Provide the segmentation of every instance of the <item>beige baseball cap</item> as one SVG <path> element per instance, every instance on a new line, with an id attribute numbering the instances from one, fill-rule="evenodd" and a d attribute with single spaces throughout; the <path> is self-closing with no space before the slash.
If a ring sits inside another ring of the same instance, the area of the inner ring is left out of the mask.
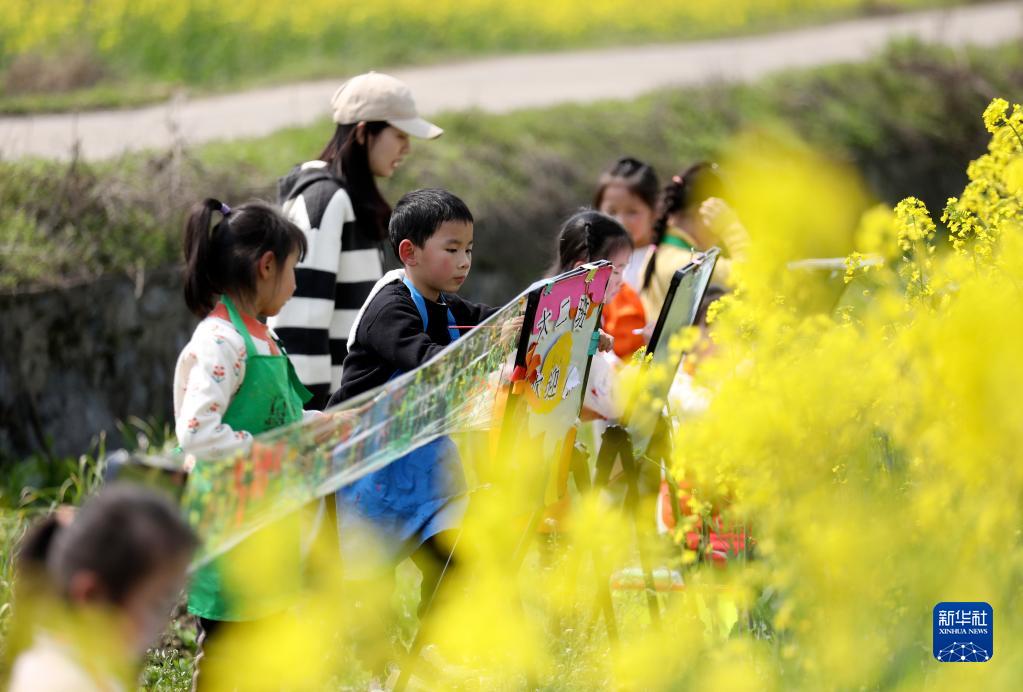
<path id="1" fill-rule="evenodd" d="M 419 116 L 410 90 L 404 82 L 383 73 L 370 72 L 349 79 L 338 88 L 331 100 L 333 119 L 336 123 L 344 125 L 367 121 L 384 121 L 410 135 L 421 138 L 430 139 L 440 137 L 444 130 Z"/>

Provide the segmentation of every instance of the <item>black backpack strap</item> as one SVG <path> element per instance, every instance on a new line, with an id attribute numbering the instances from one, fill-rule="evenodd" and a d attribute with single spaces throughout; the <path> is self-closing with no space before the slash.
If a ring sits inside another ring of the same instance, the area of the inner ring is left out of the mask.
<path id="1" fill-rule="evenodd" d="M 308 173 L 303 175 L 301 181 L 293 187 L 289 187 L 289 176 L 282 177 L 278 181 L 278 203 L 283 205 L 285 202 L 298 196 L 305 190 L 312 185 L 324 181 L 333 181 L 338 188 L 342 187 L 339 181 L 325 169 L 313 169 Z"/>

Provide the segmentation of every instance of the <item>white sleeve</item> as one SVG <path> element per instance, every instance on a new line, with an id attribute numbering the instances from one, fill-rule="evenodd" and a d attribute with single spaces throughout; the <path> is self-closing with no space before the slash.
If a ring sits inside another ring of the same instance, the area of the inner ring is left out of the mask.
<path id="1" fill-rule="evenodd" d="M 215 459 L 239 450 L 247 451 L 252 442 L 252 434 L 246 431 L 236 431 L 223 422 L 223 416 L 244 379 L 245 369 L 245 347 L 223 333 L 212 330 L 198 331 L 183 351 L 178 362 L 175 379 L 175 430 L 179 444 L 184 452 L 194 454 L 201 459 Z"/>
<path id="2" fill-rule="evenodd" d="M 584 402 L 584 406 L 600 416 L 606 420 L 617 420 L 624 414 L 621 398 L 620 388 L 617 381 L 621 362 L 612 352 L 598 352 L 592 357 Z"/>

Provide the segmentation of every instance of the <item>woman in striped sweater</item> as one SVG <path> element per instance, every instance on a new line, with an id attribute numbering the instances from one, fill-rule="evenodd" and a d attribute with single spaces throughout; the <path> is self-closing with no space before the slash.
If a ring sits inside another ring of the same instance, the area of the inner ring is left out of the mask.
<path id="1" fill-rule="evenodd" d="M 307 405 L 311 409 L 323 409 L 332 392 L 339 388 L 348 334 L 356 315 L 377 280 L 383 276 L 383 244 L 391 209 L 377 188 L 375 177 L 390 177 L 410 151 L 410 136 L 433 140 L 444 130 L 419 117 L 411 92 L 404 83 L 387 75 L 371 72 L 344 82 L 331 101 L 337 129 L 318 159 L 297 166 L 279 182 L 279 199 L 287 216 L 306 233 L 308 250 L 303 261 L 297 265 L 295 295 L 269 323 L 285 346 L 301 381 L 314 395 Z"/>

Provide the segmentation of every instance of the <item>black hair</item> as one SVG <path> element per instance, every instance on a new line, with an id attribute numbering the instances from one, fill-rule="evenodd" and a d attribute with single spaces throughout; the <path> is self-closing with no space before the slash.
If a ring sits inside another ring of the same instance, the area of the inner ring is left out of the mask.
<path id="1" fill-rule="evenodd" d="M 185 226 L 184 239 L 184 290 L 186 303 L 192 313 L 204 318 L 215 306 L 218 296 L 228 292 L 251 294 L 255 291 L 257 283 L 257 264 L 260 257 L 268 251 L 272 251 L 277 262 L 282 265 L 291 254 L 297 251 L 300 259 L 305 255 L 307 243 L 304 233 L 275 207 L 260 201 L 253 201 L 232 209 L 211 197 L 193 206 Z M 222 217 L 215 225 L 211 222 L 216 213 Z"/>
<path id="2" fill-rule="evenodd" d="M 658 213 L 654 223 L 654 244 L 659 245 L 663 240 L 668 228 L 670 217 L 676 214 L 688 212 L 698 209 L 703 202 L 712 197 L 723 197 L 724 185 L 718 171 L 718 165 L 708 161 L 701 161 L 690 166 L 682 173 L 673 177 L 661 192 L 656 208 Z M 642 283 L 643 289 L 648 286 L 655 271 L 657 252 L 651 255 L 647 264 Z"/>
<path id="3" fill-rule="evenodd" d="M 105 600 L 114 605 L 122 605 L 139 585 L 163 566 L 187 561 L 198 544 L 197 538 L 177 507 L 166 497 L 152 490 L 136 485 L 120 483 L 105 487 L 83 505 L 66 525 L 54 514 L 40 521 L 26 533 L 19 545 L 16 567 L 21 577 L 43 577 L 58 596 L 67 597 L 72 576 L 83 570 L 88 570 L 97 576 Z"/>
<path id="4" fill-rule="evenodd" d="M 608 258 L 621 249 L 632 249 L 633 243 L 625 228 L 613 217 L 592 209 L 585 209 L 577 212 L 567 219 L 562 225 L 557 238 L 557 253 L 555 261 L 548 273 L 552 276 L 571 270 L 578 262 L 588 262 Z"/>
<path id="5" fill-rule="evenodd" d="M 341 182 L 350 198 L 357 219 L 366 219 L 376 230 L 380 241 L 386 237 L 391 208 L 379 191 L 369 163 L 368 142 L 370 136 L 375 136 L 391 125 L 384 121 L 370 121 L 364 123 L 363 130 L 364 141 L 360 143 L 357 135 L 358 123 L 338 125 L 331 139 L 320 154 L 319 159 L 325 162 L 330 173 Z"/>
<path id="6" fill-rule="evenodd" d="M 602 173 L 598 181 L 598 187 L 593 200 L 593 208 L 598 209 L 601 205 L 606 188 L 610 185 L 615 183 L 624 185 L 630 193 L 640 198 L 652 210 L 656 208 L 660 186 L 656 172 L 651 166 L 632 157 L 625 156 L 620 158 Z"/>
<path id="7" fill-rule="evenodd" d="M 388 230 L 389 238 L 396 256 L 400 257 L 398 247 L 403 240 L 408 239 L 415 245 L 421 248 L 443 223 L 451 221 L 474 223 L 473 217 L 465 202 L 450 192 L 436 187 L 411 191 L 402 196 L 395 206 L 390 219 Z"/>

